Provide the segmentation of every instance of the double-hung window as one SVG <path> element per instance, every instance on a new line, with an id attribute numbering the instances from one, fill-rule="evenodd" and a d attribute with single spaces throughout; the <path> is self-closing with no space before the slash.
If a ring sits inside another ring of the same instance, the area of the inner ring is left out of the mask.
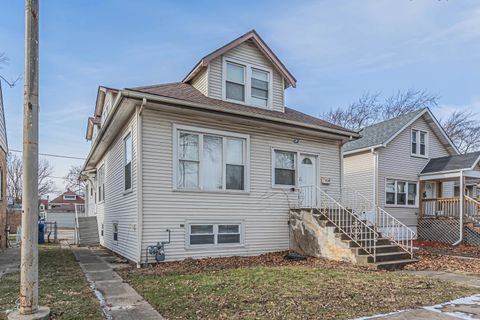
<path id="1" fill-rule="evenodd" d="M 295 152 L 291 152 L 278 150 L 274 150 L 274 185 L 296 186 L 296 156 L 297 156 Z"/>
<path id="2" fill-rule="evenodd" d="M 224 84 L 225 88 L 224 93 L 224 99 L 260 107 L 268 107 L 271 103 L 270 98 L 271 94 L 272 76 L 271 71 L 250 64 L 225 60 L 224 63 Z"/>
<path id="3" fill-rule="evenodd" d="M 225 93 L 227 99 L 245 102 L 245 80 L 246 78 L 245 73 L 246 67 L 242 65 L 230 62 L 226 62 L 226 84 Z"/>
<path id="4" fill-rule="evenodd" d="M 132 138 L 131 133 L 127 133 L 129 134 L 124 138 L 124 190 L 126 191 L 131 189 L 132 187 Z"/>
<path id="5" fill-rule="evenodd" d="M 412 129 L 411 134 L 411 151 L 412 155 L 423 156 L 427 156 L 427 132 L 418 130 Z"/>
<path id="6" fill-rule="evenodd" d="M 246 190 L 246 165 L 247 137 L 229 136 L 225 133 L 207 130 L 204 132 L 199 132 L 188 130 L 178 130 L 177 135 L 177 170 L 176 189 L 194 189 L 210 191 L 235 190 Z"/>
<path id="7" fill-rule="evenodd" d="M 190 246 L 203 245 L 218 245 L 239 244 L 242 242 L 241 231 L 241 224 L 231 223 L 227 223 L 223 224 L 189 224 L 189 232 L 188 241 Z"/>
<path id="8" fill-rule="evenodd" d="M 105 200 L 105 169 L 104 165 L 103 165 L 99 167 L 97 174 L 98 178 L 97 177 L 98 191 L 98 201 L 101 202 Z"/>
<path id="9" fill-rule="evenodd" d="M 416 206 L 418 197 L 417 182 L 406 181 L 390 179 L 387 179 L 386 184 L 386 205 L 412 206 Z"/>
<path id="10" fill-rule="evenodd" d="M 268 107 L 269 87 L 269 72 L 253 68 L 252 67 L 251 86 L 251 104 L 262 107 Z"/>

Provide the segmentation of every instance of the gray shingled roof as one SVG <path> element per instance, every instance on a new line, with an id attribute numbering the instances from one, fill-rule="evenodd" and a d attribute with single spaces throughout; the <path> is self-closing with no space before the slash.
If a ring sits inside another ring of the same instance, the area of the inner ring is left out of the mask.
<path id="1" fill-rule="evenodd" d="M 203 94 L 190 84 L 178 82 L 143 87 L 127 88 L 128 90 L 132 90 L 140 92 L 178 99 L 191 102 L 213 106 L 220 111 L 228 112 L 235 111 L 242 111 L 250 113 L 252 117 L 259 116 L 267 116 L 281 120 L 288 120 L 297 122 L 300 124 L 307 124 L 342 131 L 346 133 L 350 133 L 356 137 L 356 132 L 349 130 L 345 128 L 306 114 L 291 108 L 285 107 L 284 112 L 275 111 L 228 102 L 221 100 L 208 97 Z"/>
<path id="2" fill-rule="evenodd" d="M 343 150 L 345 152 L 376 146 L 384 143 L 390 139 L 394 135 L 408 123 L 421 113 L 427 109 L 423 108 L 382 122 L 380 122 L 370 126 L 366 127 L 360 131 L 361 138 L 347 143 L 344 145 Z"/>
<path id="3" fill-rule="evenodd" d="M 476 152 L 450 156 L 431 159 L 422 171 L 421 174 L 447 171 L 458 170 L 471 169 L 479 158 L 480 156 L 480 151 Z"/>

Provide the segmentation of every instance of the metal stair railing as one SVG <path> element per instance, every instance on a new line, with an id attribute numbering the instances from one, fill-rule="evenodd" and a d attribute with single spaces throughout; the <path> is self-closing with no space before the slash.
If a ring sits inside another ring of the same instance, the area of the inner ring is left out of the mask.
<path id="1" fill-rule="evenodd" d="M 352 188 L 344 187 L 341 191 L 340 202 L 354 214 L 364 221 L 375 230 L 399 246 L 413 257 L 413 243 L 416 233 L 410 228 L 396 218 L 380 207 L 376 205 L 362 194 Z"/>
<path id="2" fill-rule="evenodd" d="M 362 220 L 327 193 L 317 186 L 313 185 L 309 186 L 303 186 L 299 187 L 299 207 L 304 208 L 315 209 L 337 228 L 347 236 L 370 256 L 373 257 L 374 262 L 376 262 L 376 252 L 379 235 L 377 231 Z"/>

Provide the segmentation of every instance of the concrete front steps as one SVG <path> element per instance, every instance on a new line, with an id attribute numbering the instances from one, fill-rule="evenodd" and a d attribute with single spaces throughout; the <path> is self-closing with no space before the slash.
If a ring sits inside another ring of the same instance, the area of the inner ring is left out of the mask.
<path id="1" fill-rule="evenodd" d="M 418 261 L 417 259 L 412 259 L 411 255 L 404 250 L 397 244 L 391 241 L 390 239 L 381 237 L 377 239 L 377 244 L 376 248 L 375 259 L 359 246 L 364 244 L 362 241 L 356 242 L 349 238 L 349 236 L 341 231 L 322 214 L 314 214 L 320 225 L 324 226 L 326 228 L 333 228 L 336 237 L 349 246 L 356 257 L 356 264 L 372 266 L 377 269 L 394 270 L 402 269 L 406 265 Z"/>

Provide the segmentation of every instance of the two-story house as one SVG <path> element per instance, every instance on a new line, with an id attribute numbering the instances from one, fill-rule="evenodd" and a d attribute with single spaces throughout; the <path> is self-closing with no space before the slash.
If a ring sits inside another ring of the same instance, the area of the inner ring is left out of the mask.
<path id="1" fill-rule="evenodd" d="M 480 203 L 476 202 L 477 194 L 477 186 L 480 176 L 479 168 L 480 152 L 461 154 L 432 113 L 427 107 L 367 127 L 360 131 L 361 138 L 347 143 L 343 146 L 344 164 L 344 178 L 345 186 L 358 190 L 366 198 L 411 228 L 418 231 L 418 238 L 423 239 L 455 243 L 462 239 L 459 217 L 462 210 L 471 223 L 478 218 Z M 459 201 L 465 197 L 465 202 Z"/>
<path id="2" fill-rule="evenodd" d="M 166 260 L 235 255 L 253 255 L 289 249 L 289 209 L 297 205 L 299 186 L 316 185 L 330 195 L 339 197 L 342 180 L 342 161 L 341 146 L 346 142 L 358 137 L 357 133 L 294 110 L 285 105 L 285 89 L 296 86 L 296 79 L 255 31 L 250 31 L 201 59 L 181 82 L 161 84 L 120 90 L 104 87 L 99 87 L 94 114 L 88 121 L 87 140 L 91 141 L 91 148 L 85 163 L 83 173 L 88 179 L 86 204 L 88 213 L 97 217 L 101 245 L 139 264 L 146 261 L 149 246 L 170 241 L 164 247 Z"/>

